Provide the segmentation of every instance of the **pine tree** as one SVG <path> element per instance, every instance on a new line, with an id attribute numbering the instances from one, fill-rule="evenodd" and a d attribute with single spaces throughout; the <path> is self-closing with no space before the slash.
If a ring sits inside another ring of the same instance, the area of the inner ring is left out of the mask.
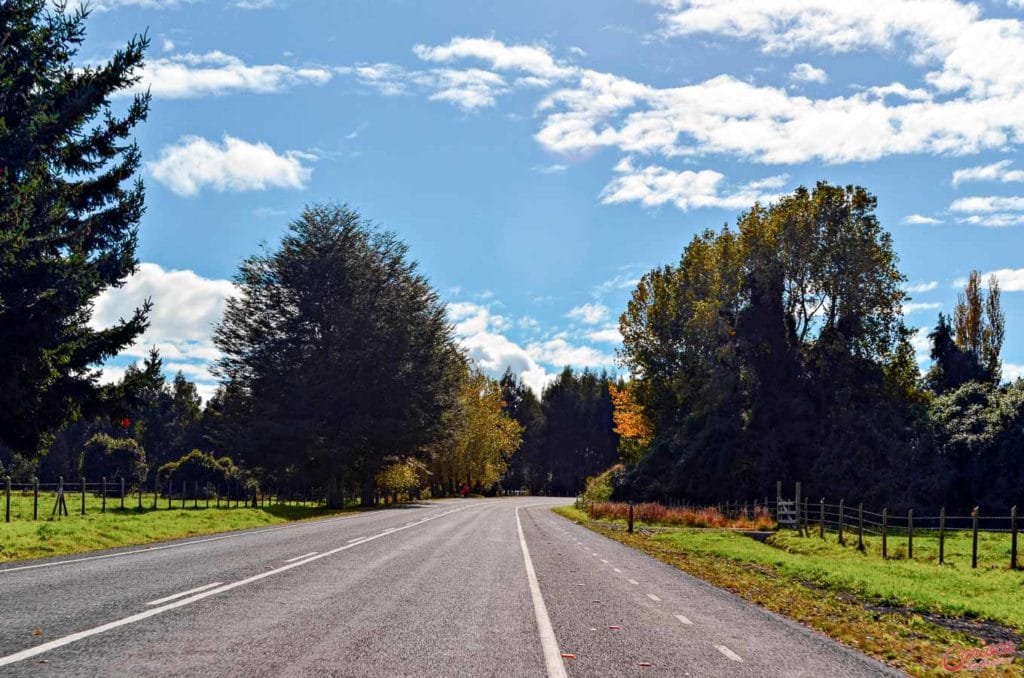
<path id="1" fill-rule="evenodd" d="M 137 94 L 120 116 L 112 112 L 110 98 L 135 84 L 148 40 L 138 36 L 102 66 L 76 65 L 75 59 L 84 39 L 85 9 L 68 14 L 60 4 L 53 10 L 48 0 L 6 0 L 0 4 L 0 292 L 0 442 L 29 455 L 37 452 L 41 437 L 79 415 L 93 412 L 105 403 L 94 366 L 129 346 L 145 330 L 149 303 L 115 325 L 101 330 L 89 327 L 92 301 L 107 288 L 120 286 L 136 267 L 137 226 L 143 213 L 144 190 L 140 180 L 129 183 L 140 169 L 140 150 L 128 137 L 148 113 L 149 95 Z"/>

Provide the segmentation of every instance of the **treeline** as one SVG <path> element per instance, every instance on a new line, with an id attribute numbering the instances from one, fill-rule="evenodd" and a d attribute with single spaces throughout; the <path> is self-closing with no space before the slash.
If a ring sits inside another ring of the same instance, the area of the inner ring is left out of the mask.
<path id="1" fill-rule="evenodd" d="M 506 410 L 523 428 L 523 441 L 501 483 L 508 489 L 526 489 L 534 494 L 575 495 L 583 490 L 586 478 L 604 470 L 618 460 L 619 435 L 615 430 L 612 395 L 618 384 L 605 373 L 575 372 L 567 366 L 553 382 L 546 386 L 539 398 L 508 370 L 500 380 Z"/>
<path id="2" fill-rule="evenodd" d="M 634 377 L 627 390 L 652 432 L 637 461 L 613 477 L 617 497 L 709 501 L 774 496 L 775 481 L 802 481 L 807 497 L 830 496 L 896 508 L 934 506 L 967 509 L 975 505 L 1003 510 L 1024 500 L 1024 384 L 1001 385 L 1000 358 L 1005 324 L 996 280 L 985 291 L 977 274 L 972 274 L 950 320 L 941 315 L 932 335 L 932 368 L 921 376 L 901 310 L 907 298 L 890 237 L 875 217 L 876 199 L 863 188 L 819 184 L 812 190 L 801 189 L 768 207 L 757 205 L 738 219 L 736 228 L 705 232 L 693 239 L 677 264 L 656 269 L 643 276 L 619 322 L 624 341 L 623 361 Z"/>

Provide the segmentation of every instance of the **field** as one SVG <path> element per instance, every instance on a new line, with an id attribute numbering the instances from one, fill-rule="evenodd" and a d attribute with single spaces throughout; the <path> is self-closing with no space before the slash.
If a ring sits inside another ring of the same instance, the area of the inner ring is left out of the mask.
<path id="1" fill-rule="evenodd" d="M 947 535 L 945 547 L 946 564 L 939 566 L 937 539 L 929 535 L 915 535 L 913 560 L 906 559 L 906 538 L 889 538 L 889 559 L 881 559 L 880 538 L 865 537 L 865 551 L 856 549 L 856 535 L 839 545 L 836 535 L 802 537 L 784 530 L 762 543 L 734 531 L 713 529 L 667 528 L 627 535 L 618 523 L 591 522 L 583 512 L 573 508 L 557 508 L 559 513 L 781 614 L 795 619 L 914 675 L 942 674 L 942 660 L 951 649 L 1010 640 L 1018 647 L 1024 627 L 1024 572 L 1009 570 L 1009 535 L 979 534 L 979 569 L 970 569 L 971 535 Z M 1000 669 L 1011 672 L 1024 665 L 1019 658 L 1014 666 Z"/>
<path id="2" fill-rule="evenodd" d="M 0 562 L 40 558 L 236 530 L 328 516 L 357 509 L 331 510 L 313 505 L 268 505 L 264 508 L 216 508 L 213 500 L 209 509 L 201 499 L 196 509 L 190 499 L 182 509 L 180 499 L 168 510 L 165 497 L 160 500 L 156 509 L 152 509 L 152 495 L 144 497 L 142 511 L 138 509 L 137 496 L 126 498 L 125 509 L 120 511 L 120 498 L 107 498 L 107 513 L 101 513 L 102 498 L 86 493 L 86 515 L 80 515 L 80 494 L 66 494 L 69 516 L 50 519 L 55 501 L 54 494 L 41 494 L 39 498 L 39 520 L 32 521 L 33 500 L 31 494 L 14 493 L 11 498 L 11 523 L 0 522 Z M 0 502 L 0 513 L 5 509 Z"/>

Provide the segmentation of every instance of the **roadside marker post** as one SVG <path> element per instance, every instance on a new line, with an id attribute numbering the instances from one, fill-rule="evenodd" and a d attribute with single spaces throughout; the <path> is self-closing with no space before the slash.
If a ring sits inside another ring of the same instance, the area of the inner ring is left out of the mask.
<path id="1" fill-rule="evenodd" d="M 39 480 L 37 476 L 34 476 L 33 481 L 33 520 L 38 520 L 38 506 L 39 484 Z"/>
<path id="2" fill-rule="evenodd" d="M 1017 567 L 1018 534 L 1017 507 L 1016 505 L 1011 508 L 1010 518 L 1011 522 L 1011 569 L 1016 571 Z"/>
<path id="3" fill-rule="evenodd" d="M 628 533 L 632 534 L 634 530 L 634 511 L 633 502 L 631 499 L 628 503 Z"/>
<path id="4" fill-rule="evenodd" d="M 107 492 L 107 485 L 106 478 L 104 475 L 101 479 L 101 490 L 102 494 L 101 505 L 101 513 L 105 513 L 106 502 Z"/>
<path id="5" fill-rule="evenodd" d="M 83 476 L 80 483 L 81 495 L 81 515 L 84 516 L 85 514 L 85 506 L 86 484 L 86 478 Z"/>
<path id="6" fill-rule="evenodd" d="M 978 535 L 978 519 L 979 507 L 975 506 L 972 512 L 972 569 L 977 569 L 977 557 Z"/>
<path id="7" fill-rule="evenodd" d="M 122 511 L 124 510 L 125 506 L 124 507 L 125 491 L 125 480 L 123 476 L 120 479 L 120 507 Z"/>
<path id="8" fill-rule="evenodd" d="M 824 540 L 825 522 L 825 498 L 823 497 L 820 501 L 820 505 L 819 516 L 820 520 L 819 525 L 819 537 Z"/>
<path id="9" fill-rule="evenodd" d="M 913 559 L 913 510 L 909 508 L 908 513 L 908 559 Z"/>
<path id="10" fill-rule="evenodd" d="M 5 478 L 5 501 L 6 505 L 5 512 L 5 522 L 10 523 L 10 506 L 11 482 L 11 478 L 8 474 Z"/>
<path id="11" fill-rule="evenodd" d="M 945 511 L 945 507 L 940 508 L 939 523 L 939 559 L 938 561 L 940 565 L 944 564 L 944 550 L 945 528 L 945 520 L 946 516 Z"/>
<path id="12" fill-rule="evenodd" d="M 838 541 L 840 545 L 845 545 L 844 535 L 843 534 L 844 523 L 845 501 L 844 499 L 841 499 L 839 505 L 839 520 L 838 537 Z"/>
<path id="13" fill-rule="evenodd" d="M 883 508 L 882 515 L 882 556 L 884 560 L 887 556 L 887 543 L 888 521 L 888 513 L 887 508 Z"/>
<path id="14" fill-rule="evenodd" d="M 864 551 L 863 536 L 863 526 L 864 522 L 863 515 L 863 503 L 861 502 L 858 506 L 858 550 Z"/>

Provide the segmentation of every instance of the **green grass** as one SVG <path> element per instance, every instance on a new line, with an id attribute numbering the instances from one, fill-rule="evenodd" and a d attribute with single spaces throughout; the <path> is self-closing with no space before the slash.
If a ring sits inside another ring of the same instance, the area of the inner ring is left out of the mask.
<path id="1" fill-rule="evenodd" d="M 930 535 L 914 536 L 914 560 L 906 560 L 906 538 L 889 538 L 889 559 L 881 559 L 880 538 L 866 537 L 865 551 L 856 550 L 856 535 L 841 546 L 835 535 L 801 537 L 790 531 L 778 532 L 766 544 L 729 530 L 675 528 L 644 534 L 627 535 L 619 526 L 591 522 L 583 512 L 571 507 L 558 507 L 554 511 L 779 613 L 784 614 L 914 675 L 939 675 L 942 655 L 952 645 L 977 645 L 982 637 L 991 642 L 1024 633 L 1024 572 L 1009 570 L 1009 535 L 979 534 L 979 569 L 970 569 L 970 534 L 946 537 L 946 565 L 937 564 L 937 539 Z M 1021 666 L 1002 667 L 1012 672 Z"/>
<path id="2" fill-rule="evenodd" d="M 311 505 L 285 505 L 262 508 L 216 508 L 211 500 L 211 508 L 204 508 L 205 502 L 201 500 L 197 509 L 190 500 L 183 509 L 179 499 L 169 511 L 165 499 L 159 500 L 157 509 L 152 509 L 152 495 L 144 498 L 142 511 L 137 510 L 137 497 L 126 498 L 125 510 L 120 510 L 120 499 L 107 499 L 107 513 L 101 513 L 101 498 L 86 494 L 86 515 L 80 515 L 80 494 L 66 494 L 70 516 L 50 519 L 55 500 L 54 494 L 41 494 L 39 500 L 39 520 L 32 521 L 32 495 L 12 494 L 12 523 L 0 522 L 0 562 L 39 558 L 174 539 L 325 517 L 357 509 L 331 510 Z M 0 494 L 0 520 L 3 519 L 3 498 Z"/>

